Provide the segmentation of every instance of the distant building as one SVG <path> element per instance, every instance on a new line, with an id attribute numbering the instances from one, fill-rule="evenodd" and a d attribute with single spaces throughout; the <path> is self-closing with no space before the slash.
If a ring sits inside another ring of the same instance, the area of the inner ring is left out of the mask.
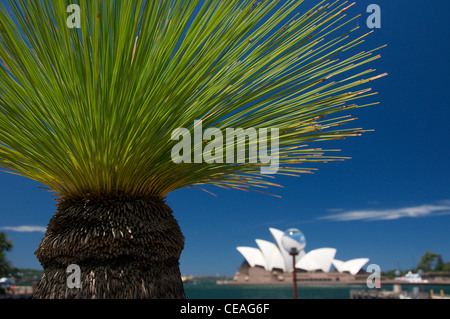
<path id="1" fill-rule="evenodd" d="M 238 283 L 267 283 L 284 282 L 292 279 L 293 265 L 293 261 L 292 257 L 282 246 L 282 239 L 284 232 L 274 228 L 268 228 L 274 238 L 275 243 L 260 239 L 256 239 L 257 248 L 240 246 L 237 249 L 245 259 L 244 263 L 239 267 L 239 272 L 234 276 L 234 281 Z M 320 282 L 326 283 L 349 282 L 358 280 L 357 275 L 369 260 L 368 258 L 359 258 L 346 261 L 335 259 L 336 249 L 332 248 L 321 248 L 305 252 L 303 249 L 296 258 L 297 280 L 306 282 L 310 281 L 315 283 Z M 331 272 L 332 266 L 334 266 L 334 270 Z"/>

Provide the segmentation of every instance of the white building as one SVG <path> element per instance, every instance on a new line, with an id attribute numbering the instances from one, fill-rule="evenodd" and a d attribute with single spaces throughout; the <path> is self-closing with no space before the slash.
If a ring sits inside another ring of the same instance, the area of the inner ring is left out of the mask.
<path id="1" fill-rule="evenodd" d="M 256 238 L 256 243 L 259 248 L 241 246 L 237 248 L 251 268 L 263 268 L 266 272 L 270 272 L 282 273 L 291 273 L 293 269 L 293 258 L 282 246 L 282 239 L 284 232 L 274 228 L 268 228 L 276 242 L 274 243 Z M 330 273 L 334 265 L 335 272 L 342 273 L 347 273 L 351 275 L 357 275 L 360 271 L 369 260 L 368 258 L 359 258 L 346 261 L 335 259 L 336 249 L 332 248 L 319 248 L 307 252 L 302 250 L 296 258 L 295 268 L 304 272 L 313 272 Z"/>

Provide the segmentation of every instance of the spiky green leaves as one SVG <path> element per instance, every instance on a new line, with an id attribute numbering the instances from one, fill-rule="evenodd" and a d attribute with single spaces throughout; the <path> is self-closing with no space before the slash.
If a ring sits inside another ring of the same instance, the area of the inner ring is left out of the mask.
<path id="1" fill-rule="evenodd" d="M 230 127 L 277 128 L 280 132 L 280 174 L 294 175 L 309 171 L 299 167 L 302 163 L 335 160 L 318 149 L 307 147 L 305 143 L 356 136 L 362 133 L 361 129 L 335 129 L 353 120 L 350 116 L 333 117 L 335 112 L 375 104 L 355 105 L 353 101 L 375 94 L 362 85 L 383 75 L 373 75 L 374 70 L 360 68 L 380 57 L 367 50 L 353 55 L 347 53 L 363 42 L 363 36 L 353 36 L 356 30 L 349 27 L 354 19 L 345 20 L 344 13 L 349 6 L 346 2 L 322 3 L 308 11 L 297 1 L 209 0 L 113 1 L 87 0 L 77 1 L 81 14 L 81 29 L 67 27 L 67 7 L 72 1 L 58 1 L 10 0 L 11 11 L 3 5 L 0 11 L 0 165 L 9 171 L 34 179 L 50 187 L 62 196 L 69 197 L 84 193 L 107 193 L 119 191 L 136 195 L 151 195 L 163 197 L 177 188 L 202 184 L 214 184 L 221 187 L 243 189 L 265 188 L 277 185 L 265 180 L 259 173 L 260 167 L 252 163 L 238 164 L 175 164 L 170 157 L 175 142 L 170 140 L 172 132 L 179 127 L 191 128 L 195 120 L 202 120 L 204 128 L 213 127 L 223 130 Z"/>

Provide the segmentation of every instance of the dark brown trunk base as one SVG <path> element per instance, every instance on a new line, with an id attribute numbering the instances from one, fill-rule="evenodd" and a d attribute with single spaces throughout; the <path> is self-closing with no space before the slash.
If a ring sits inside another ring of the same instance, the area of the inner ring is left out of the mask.
<path id="1" fill-rule="evenodd" d="M 122 195 L 113 198 L 106 196 L 86 196 L 82 198 L 60 200 L 56 213 L 49 223 L 46 234 L 39 247 L 36 254 L 44 269 L 45 273 L 35 289 L 34 298 L 41 299 L 94 299 L 146 299 L 150 298 L 167 299 L 181 299 L 185 297 L 179 266 L 179 259 L 184 246 L 184 238 L 170 208 L 161 199 L 149 198 L 132 199 Z M 76 281 L 76 273 L 66 272 L 71 264 L 80 268 L 80 288 L 72 287 Z"/>

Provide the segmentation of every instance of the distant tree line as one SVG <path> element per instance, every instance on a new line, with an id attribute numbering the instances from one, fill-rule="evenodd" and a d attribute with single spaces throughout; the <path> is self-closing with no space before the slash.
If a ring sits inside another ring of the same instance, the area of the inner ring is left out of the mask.
<path id="1" fill-rule="evenodd" d="M 21 269 L 14 267 L 10 261 L 6 257 L 6 253 L 12 250 L 13 246 L 13 242 L 9 239 L 5 233 L 0 232 L 0 279 L 5 277 L 10 278 L 14 278 L 14 283 L 21 285 L 30 285 L 34 282 L 41 278 L 43 274 L 43 270 L 27 269 Z M 2 285 L 0 288 L 0 296 L 6 292 L 6 286 Z"/>
<path id="2" fill-rule="evenodd" d="M 389 278 L 393 278 L 397 276 L 406 274 L 409 271 L 417 272 L 420 270 L 424 272 L 450 272 L 450 262 L 444 263 L 441 255 L 430 251 L 426 250 L 415 268 L 403 271 L 395 270 L 390 270 L 386 272 L 383 272 L 383 275 Z"/>
<path id="3" fill-rule="evenodd" d="M 426 250 L 424 254 L 419 261 L 416 270 L 421 270 L 425 272 L 450 272 L 450 262 L 444 263 L 441 255 Z"/>

